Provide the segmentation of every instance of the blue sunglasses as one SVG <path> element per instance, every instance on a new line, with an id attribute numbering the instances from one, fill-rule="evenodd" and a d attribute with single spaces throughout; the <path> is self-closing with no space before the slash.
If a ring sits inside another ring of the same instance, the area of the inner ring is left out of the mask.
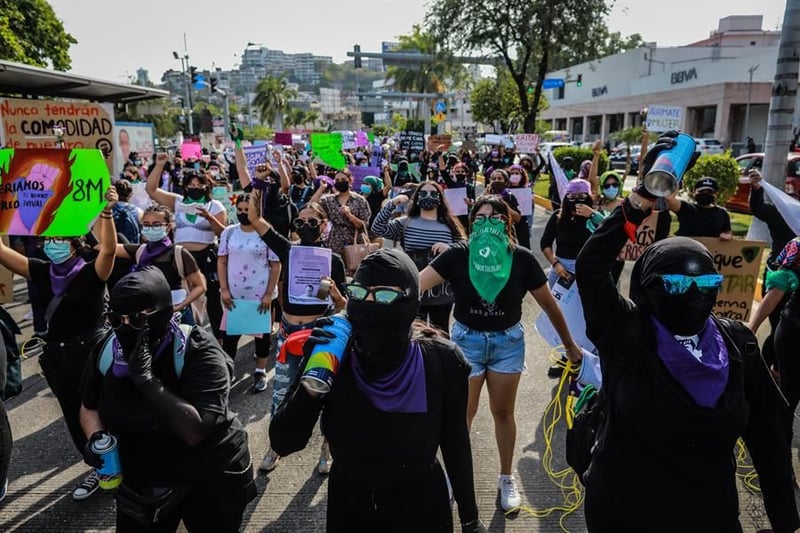
<path id="1" fill-rule="evenodd" d="M 671 295 L 679 295 L 686 294 L 690 289 L 692 285 L 695 285 L 699 291 L 705 294 L 714 294 L 718 292 L 724 280 L 724 276 L 719 274 L 710 274 L 695 276 L 691 276 L 680 274 L 665 274 L 660 276 L 663 283 L 665 292 Z"/>

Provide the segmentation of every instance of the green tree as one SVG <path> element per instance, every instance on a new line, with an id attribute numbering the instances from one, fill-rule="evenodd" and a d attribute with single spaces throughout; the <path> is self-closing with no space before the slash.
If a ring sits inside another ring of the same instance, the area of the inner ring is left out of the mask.
<path id="1" fill-rule="evenodd" d="M 67 71 L 71 66 L 71 59 L 69 53 L 70 46 L 77 43 L 76 39 L 64 29 L 62 22 L 58 20 L 50 4 L 45 0 L 0 0 L 0 58 L 41 67 L 51 67 L 57 70 Z"/>
<path id="2" fill-rule="evenodd" d="M 514 83 L 506 71 L 500 70 L 497 79 L 484 78 L 477 83 L 470 93 L 471 108 L 474 120 L 484 124 L 492 125 L 499 121 L 501 133 L 514 133 L 524 121 L 525 116 L 519 96 Z M 539 111 L 547 108 L 547 100 L 543 96 L 539 102 Z M 530 103 L 533 95 L 525 94 Z"/>
<path id="3" fill-rule="evenodd" d="M 288 109 L 289 101 L 297 96 L 297 92 L 293 89 L 289 88 L 286 79 L 267 76 L 260 81 L 255 89 L 256 95 L 253 101 L 254 106 L 258 109 L 261 121 L 270 123 L 278 131 L 283 131 L 283 115 Z"/>
<path id="4" fill-rule="evenodd" d="M 258 140 L 262 140 L 271 139 L 274 135 L 274 130 L 265 126 L 257 124 L 251 127 L 243 126 L 243 131 L 245 139 L 252 141 Z"/>
<path id="5" fill-rule="evenodd" d="M 684 175 L 683 186 L 684 189 L 693 190 L 696 183 L 701 177 L 712 177 L 716 179 L 719 187 L 716 203 L 723 206 L 736 191 L 739 183 L 740 169 L 735 159 L 729 150 L 722 154 L 706 155 L 700 157 L 692 168 Z"/>
<path id="6" fill-rule="evenodd" d="M 544 78 L 559 58 L 573 59 L 595 57 L 608 36 L 606 20 L 611 8 L 606 0 L 564 0 L 557 2 L 546 0 L 490 0 L 465 2 L 461 0 L 433 0 L 425 18 L 427 30 L 444 46 L 454 51 L 497 56 L 515 83 L 524 116 L 523 131 L 534 132 Z M 533 88 L 532 100 L 527 97 L 529 87 Z"/>

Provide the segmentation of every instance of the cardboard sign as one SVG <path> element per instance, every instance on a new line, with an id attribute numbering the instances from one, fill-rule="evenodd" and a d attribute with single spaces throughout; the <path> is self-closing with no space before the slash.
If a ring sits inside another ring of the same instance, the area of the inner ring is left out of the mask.
<path id="1" fill-rule="evenodd" d="M 415 152 L 422 152 L 425 148 L 425 141 L 424 132 L 405 130 L 399 133 L 400 147 L 403 150 L 407 150 Z"/>
<path id="2" fill-rule="evenodd" d="M 11 235 L 68 237 L 85 235 L 106 204 L 104 196 L 110 185 L 110 176 L 104 155 L 97 149 L 19 149 L 0 149 L 0 233 Z"/>
<path id="3" fill-rule="evenodd" d="M 514 135 L 514 140 L 517 147 L 517 152 L 524 154 L 534 154 L 538 148 L 539 142 L 539 137 L 537 134 L 524 133 Z"/>
<path id="4" fill-rule="evenodd" d="M 128 161 L 130 153 L 136 152 L 141 159 L 152 162 L 154 160 L 155 146 L 155 135 L 153 125 L 148 123 L 137 123 L 119 122 L 114 127 L 114 137 L 116 140 L 116 146 L 117 152 L 116 157 L 115 172 L 118 176 L 122 172 L 124 165 Z"/>
<path id="5" fill-rule="evenodd" d="M 380 167 L 374 167 L 370 166 L 364 167 L 352 165 L 348 167 L 353 177 L 353 181 L 351 185 L 351 190 L 358 192 L 365 178 L 369 176 L 373 176 L 378 178 L 381 182 L 383 173 Z"/>
<path id="6" fill-rule="evenodd" d="M 748 320 L 756 290 L 763 251 L 767 244 L 762 241 L 735 240 L 725 241 L 715 238 L 694 238 L 706 246 L 712 255 L 717 269 L 725 278 L 714 308 L 714 314 L 720 317 L 743 321 Z"/>
<path id="7" fill-rule="evenodd" d="M 288 146 L 292 146 L 293 141 L 292 140 L 292 134 L 289 132 L 276 132 L 274 136 L 274 143 L 277 145 Z"/>
<path id="8" fill-rule="evenodd" d="M 430 135 L 428 139 L 427 147 L 428 150 L 433 152 L 438 151 L 440 146 L 443 146 L 442 149 L 443 152 L 447 152 L 450 148 L 452 144 L 452 135 Z"/>
<path id="9" fill-rule="evenodd" d="M 618 257 L 619 261 L 636 261 L 641 255 L 645 248 L 656 241 L 657 229 L 657 225 L 659 216 L 658 212 L 653 211 L 642 223 L 637 229 L 636 234 L 636 242 L 627 240 Z"/>
<path id="10" fill-rule="evenodd" d="M 518 201 L 521 215 L 524 216 L 529 216 L 533 214 L 533 202 L 532 189 L 526 187 L 524 188 L 510 188 L 506 190 L 516 197 Z"/>
<path id="11" fill-rule="evenodd" d="M 596 349 L 586 336 L 586 326 L 581 301 L 574 275 L 568 280 L 559 279 L 551 288 L 551 292 L 556 300 L 564 316 L 569 331 L 574 341 L 582 348 L 596 354 Z M 540 336 L 551 346 L 559 346 L 563 343 L 545 312 L 541 312 L 535 323 L 535 327 Z"/>
<path id="12" fill-rule="evenodd" d="M 0 99 L 0 121 L 3 127 L 0 136 L 1 144 L 7 148 L 28 149 L 57 147 L 53 127 L 58 124 L 62 125 L 64 148 L 71 149 L 75 148 L 100 149 L 110 172 L 114 170 L 114 115 L 113 104 L 103 104 L 84 102 L 61 102 L 45 100 Z"/>
<path id="13" fill-rule="evenodd" d="M 338 133 L 311 133 L 310 137 L 312 149 L 315 156 L 328 166 L 340 170 L 346 167 L 345 157 L 342 153 L 343 146 L 342 135 Z"/>
<path id="14" fill-rule="evenodd" d="M 184 160 L 191 158 L 199 160 L 202 156 L 202 148 L 200 142 L 195 142 L 185 141 L 181 146 L 181 155 Z"/>

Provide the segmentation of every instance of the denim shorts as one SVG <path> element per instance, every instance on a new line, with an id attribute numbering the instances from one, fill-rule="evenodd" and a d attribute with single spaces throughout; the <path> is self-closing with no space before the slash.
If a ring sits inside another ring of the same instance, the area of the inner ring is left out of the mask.
<path id="1" fill-rule="evenodd" d="M 524 328 L 520 322 L 505 330 L 495 331 L 481 331 L 469 328 L 458 321 L 454 321 L 451 331 L 451 340 L 461 349 L 471 366 L 470 378 L 484 375 L 487 369 L 496 373 L 511 374 L 521 373 L 525 368 L 525 345 Z"/>

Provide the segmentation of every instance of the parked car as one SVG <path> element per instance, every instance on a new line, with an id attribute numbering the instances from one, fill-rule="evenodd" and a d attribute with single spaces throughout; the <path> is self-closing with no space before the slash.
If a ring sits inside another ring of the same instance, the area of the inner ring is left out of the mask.
<path id="1" fill-rule="evenodd" d="M 627 151 L 623 145 L 622 147 L 613 152 L 609 157 L 609 161 L 612 169 L 624 171 L 627 163 Z M 632 175 L 638 173 L 640 159 L 641 157 L 641 145 L 635 145 L 630 148 L 631 155 L 630 174 Z"/>
<path id="2" fill-rule="evenodd" d="M 697 146 L 697 150 L 701 151 L 701 155 L 707 155 L 720 154 L 724 152 L 723 147 L 721 143 L 717 140 L 712 138 L 696 138 L 695 143 Z"/>
<path id="3" fill-rule="evenodd" d="M 756 170 L 761 171 L 764 157 L 764 153 L 749 153 L 736 157 L 740 170 L 739 182 L 736 193 L 727 201 L 725 207 L 731 211 L 750 214 L 749 203 L 749 198 L 750 188 L 748 175 L 751 170 Z M 791 152 L 787 154 L 787 162 L 785 184 L 785 190 L 797 198 L 800 191 L 800 153 Z"/>

